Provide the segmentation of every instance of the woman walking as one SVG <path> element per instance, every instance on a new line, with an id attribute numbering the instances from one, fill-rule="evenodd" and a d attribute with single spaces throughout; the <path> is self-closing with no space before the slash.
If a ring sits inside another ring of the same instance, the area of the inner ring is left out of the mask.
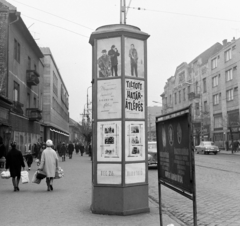
<path id="1" fill-rule="evenodd" d="M 24 171 L 25 166 L 23 157 L 22 153 L 18 150 L 16 148 L 16 142 L 12 142 L 11 145 L 12 148 L 8 153 L 6 157 L 6 169 L 8 169 L 10 170 L 10 174 L 12 178 L 13 188 L 14 186 L 14 191 L 19 191 L 19 183 L 21 175 L 21 168 L 22 166 Z"/>
<path id="2" fill-rule="evenodd" d="M 41 163 L 38 169 L 43 171 L 44 173 L 45 171 L 46 177 L 47 191 L 53 190 L 53 179 L 55 176 L 56 171 L 58 168 L 58 158 L 56 152 L 51 147 L 53 146 L 53 142 L 51 140 L 47 140 L 46 143 L 46 148 L 47 149 L 43 150 L 41 157 Z"/>

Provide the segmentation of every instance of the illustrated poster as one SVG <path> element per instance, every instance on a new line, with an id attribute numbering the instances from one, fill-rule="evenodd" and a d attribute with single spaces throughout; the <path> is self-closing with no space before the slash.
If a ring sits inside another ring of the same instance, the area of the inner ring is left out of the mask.
<path id="1" fill-rule="evenodd" d="M 134 163 L 132 164 L 126 164 L 125 167 L 126 167 L 125 172 L 125 183 L 128 184 L 137 183 L 141 183 L 145 182 L 146 178 L 146 164 L 144 163 Z"/>
<path id="2" fill-rule="evenodd" d="M 100 184 L 120 184 L 122 183 L 121 176 L 121 164 L 97 164 L 97 183 Z"/>
<path id="3" fill-rule="evenodd" d="M 126 118 L 131 118 L 144 119 L 145 116 L 144 111 L 145 113 L 144 88 L 144 81 L 135 80 L 131 79 L 126 79 L 125 82 L 125 110 Z"/>
<path id="4" fill-rule="evenodd" d="M 97 84 L 97 103 L 98 115 L 98 119 L 104 119 L 121 118 L 121 80 L 119 79 L 113 79 L 109 80 L 99 80 Z"/>
<path id="5" fill-rule="evenodd" d="M 125 132 L 126 136 L 125 141 L 125 155 L 126 161 L 134 161 L 145 160 L 145 122 L 139 121 L 126 121 L 125 124 Z"/>
<path id="6" fill-rule="evenodd" d="M 122 159 L 122 150 L 121 129 L 121 121 L 109 121 L 105 122 L 98 122 L 98 126 L 97 135 L 98 139 L 97 140 L 97 161 L 121 161 Z"/>
<path id="7" fill-rule="evenodd" d="M 130 38 L 125 37 L 125 75 L 127 76 L 131 76 L 135 77 L 144 78 L 144 41 Z"/>
<path id="8" fill-rule="evenodd" d="M 97 73 L 97 78 L 116 77 L 121 76 L 121 52 L 120 54 L 121 48 L 121 38 L 119 37 L 115 37 L 117 38 L 113 38 L 103 39 L 97 40 L 97 66 L 98 68 Z"/>

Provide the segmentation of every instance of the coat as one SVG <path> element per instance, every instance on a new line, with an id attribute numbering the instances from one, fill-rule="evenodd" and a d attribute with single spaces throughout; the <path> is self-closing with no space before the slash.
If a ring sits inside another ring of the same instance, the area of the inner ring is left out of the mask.
<path id="1" fill-rule="evenodd" d="M 74 146 L 71 142 L 68 146 L 69 155 L 70 154 L 72 154 L 74 150 Z"/>
<path id="2" fill-rule="evenodd" d="M 111 66 L 115 66 L 118 65 L 118 61 L 117 57 L 120 55 L 118 51 L 116 51 L 113 49 L 112 49 L 108 51 L 108 54 L 111 58 Z"/>
<path id="3" fill-rule="evenodd" d="M 56 170 L 58 167 L 58 157 L 55 151 L 50 147 L 48 147 L 44 150 L 43 151 L 41 157 L 41 163 L 39 167 L 39 169 L 45 172 L 48 178 L 49 177 L 55 177 Z"/>
<path id="4" fill-rule="evenodd" d="M 22 153 L 18 150 L 16 148 L 12 148 L 7 154 L 6 159 L 6 169 L 9 169 L 11 177 L 20 177 L 21 173 L 21 167 L 25 167 L 25 165 Z"/>

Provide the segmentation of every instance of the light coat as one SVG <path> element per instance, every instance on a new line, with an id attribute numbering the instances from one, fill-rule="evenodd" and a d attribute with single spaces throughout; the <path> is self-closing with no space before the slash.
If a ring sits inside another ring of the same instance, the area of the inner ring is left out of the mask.
<path id="1" fill-rule="evenodd" d="M 44 150 L 43 151 L 41 157 L 41 163 L 39 167 L 39 169 L 45 172 L 48 178 L 49 177 L 55 177 L 56 170 L 58 167 L 58 157 L 56 153 L 51 147 L 48 147 Z"/>

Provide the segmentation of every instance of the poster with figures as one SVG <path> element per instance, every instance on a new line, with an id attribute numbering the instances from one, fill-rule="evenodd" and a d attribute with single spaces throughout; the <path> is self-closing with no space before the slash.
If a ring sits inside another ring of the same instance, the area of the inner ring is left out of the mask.
<path id="1" fill-rule="evenodd" d="M 97 73 L 97 78 L 116 77 L 121 76 L 121 52 L 120 54 L 121 48 L 121 38 L 119 37 L 115 37 L 117 38 L 113 38 L 103 39 L 97 40 L 97 68 L 98 66 Z"/>
<path id="2" fill-rule="evenodd" d="M 98 122 L 97 129 L 98 140 L 97 141 L 97 161 L 121 161 L 122 159 L 122 153 L 121 126 L 121 121 L 107 121 L 105 122 Z"/>
<path id="3" fill-rule="evenodd" d="M 125 37 L 125 76 L 130 76 L 135 77 L 144 78 L 144 41 L 136 39 L 130 38 Z"/>
<path id="4" fill-rule="evenodd" d="M 144 81 L 130 79 L 126 79 L 125 82 L 125 110 L 126 118 L 131 118 L 144 119 L 145 115 L 144 113 L 145 111 L 144 89 Z"/>
<path id="5" fill-rule="evenodd" d="M 130 164 L 126 164 L 125 167 L 126 167 L 125 172 L 125 182 L 126 184 L 139 183 L 144 183 L 146 179 L 146 164 L 144 163 L 134 163 Z"/>
<path id="6" fill-rule="evenodd" d="M 121 80 L 119 79 L 112 79 L 110 80 L 99 80 L 97 84 L 97 107 L 98 119 L 104 119 L 121 118 Z"/>
<path id="7" fill-rule="evenodd" d="M 97 183 L 100 184 L 120 184 L 122 183 L 121 168 L 121 164 L 97 164 Z"/>
<path id="8" fill-rule="evenodd" d="M 145 122 L 139 121 L 126 121 L 125 124 L 125 136 L 126 134 L 125 143 L 125 157 L 126 161 L 134 161 L 145 160 Z"/>

